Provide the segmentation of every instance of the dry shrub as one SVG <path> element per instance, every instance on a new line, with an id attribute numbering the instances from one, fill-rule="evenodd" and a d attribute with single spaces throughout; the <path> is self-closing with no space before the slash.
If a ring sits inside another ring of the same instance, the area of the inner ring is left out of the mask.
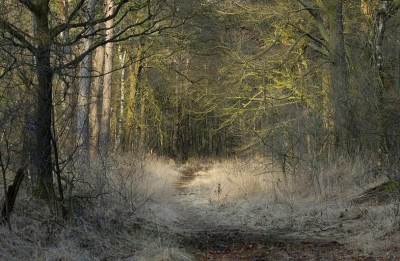
<path id="1" fill-rule="evenodd" d="M 366 174 L 369 170 L 367 165 L 362 157 L 357 157 L 354 159 L 339 157 L 339 158 L 325 167 L 321 169 L 321 171 L 318 184 L 319 188 L 314 185 L 316 191 L 320 194 L 316 196 L 326 199 L 334 198 L 345 201 L 346 200 L 350 200 L 357 195 L 363 191 L 356 183 L 357 180 L 361 181 L 361 176 Z"/>
<path id="2" fill-rule="evenodd" d="M 95 214 L 99 217 L 109 218 L 111 214 L 113 219 L 123 219 L 132 215 L 146 204 L 157 199 L 166 197 L 168 193 L 172 193 L 171 184 L 171 180 L 177 176 L 177 172 L 165 167 L 169 165 L 162 159 L 148 159 L 136 158 L 131 155 L 123 157 L 111 157 L 106 160 L 92 164 L 92 169 L 90 174 L 85 177 L 86 181 L 81 181 L 74 186 L 79 194 L 87 198 L 89 203 L 84 205 L 85 208 L 92 209 L 96 211 L 84 211 L 90 215 Z M 78 200 L 77 204 L 81 204 L 82 200 Z"/>
<path id="3" fill-rule="evenodd" d="M 349 201 L 363 192 L 368 185 L 376 183 L 385 179 L 385 176 L 373 175 L 371 170 L 374 170 L 373 160 L 367 157 L 361 155 L 354 158 L 342 157 L 340 156 L 328 161 L 318 163 L 306 162 L 304 161 L 298 164 L 295 171 L 288 170 L 286 174 L 282 172 L 280 167 L 271 163 L 273 160 L 267 158 L 255 159 L 232 159 L 214 163 L 213 167 L 206 174 L 211 176 L 213 180 L 197 178 L 197 184 L 192 185 L 202 186 L 206 189 L 202 192 L 209 197 L 211 201 L 222 201 L 257 196 L 261 196 L 265 199 L 278 203 L 287 203 L 292 204 L 296 201 L 319 201 L 334 200 L 342 202 Z"/>
<path id="4" fill-rule="evenodd" d="M 14 211 L 11 217 L 12 233 L 4 226 L 0 226 L 0 260 L 176 260 L 193 260 L 173 239 L 174 235 L 164 219 L 176 219 L 178 215 L 166 205 L 162 207 L 162 200 L 170 198 L 172 193 L 172 181 L 178 174 L 169 163 L 162 159 L 151 159 L 147 160 L 130 157 L 122 157 L 114 158 L 110 158 L 92 165 L 91 173 L 86 173 L 78 179 L 71 179 L 74 183 L 72 193 L 66 193 L 67 199 L 71 206 L 71 218 L 66 221 L 56 217 L 50 212 L 46 203 L 31 196 L 25 188 L 20 191 Z M 164 240 L 164 235 L 168 235 L 169 240 Z M 76 177 L 72 173 L 69 177 Z"/>
<path id="5" fill-rule="evenodd" d="M 288 173 L 286 181 L 279 186 L 281 190 L 284 194 L 289 194 L 293 197 L 299 199 L 309 199 L 322 201 L 332 199 L 337 199 L 341 201 L 347 201 L 360 194 L 372 182 L 379 180 L 382 181 L 382 176 L 375 176 L 371 173 L 374 168 L 372 160 L 365 156 L 361 155 L 354 158 L 340 156 L 321 162 L 305 161 L 296 166 L 296 173 Z"/>
<path id="6" fill-rule="evenodd" d="M 243 198 L 247 198 L 261 195 L 266 196 L 271 196 L 276 185 L 282 178 L 282 173 L 272 166 L 268 160 L 233 159 L 216 163 L 207 174 L 211 176 L 212 180 L 208 186 L 209 188 L 208 193 L 211 201 L 217 200 L 221 201 L 232 200 Z"/>

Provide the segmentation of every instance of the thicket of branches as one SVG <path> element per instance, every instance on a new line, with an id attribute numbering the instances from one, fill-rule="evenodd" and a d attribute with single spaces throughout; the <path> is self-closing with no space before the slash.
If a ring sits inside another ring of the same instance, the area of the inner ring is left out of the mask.
<path id="1" fill-rule="evenodd" d="M 63 206 L 65 186 L 71 186 L 70 168 L 77 172 L 72 177 L 82 179 L 90 172 L 90 163 L 110 156 L 131 153 L 135 155 L 154 154 L 170 157 L 181 163 L 192 157 L 264 156 L 278 162 L 284 172 L 293 173 L 299 169 L 310 170 L 338 155 L 353 156 L 357 154 L 370 155 L 381 168 L 397 164 L 400 151 L 399 129 L 400 55 L 399 1 L 347 1 L 335 0 L 261 1 L 188 1 L 172 0 L 98 1 L 86 0 L 68 1 L 3 1 L 0 7 L 0 124 L 1 132 L 0 163 L 4 174 L 23 166 L 32 173 L 38 192 L 54 206 Z"/>

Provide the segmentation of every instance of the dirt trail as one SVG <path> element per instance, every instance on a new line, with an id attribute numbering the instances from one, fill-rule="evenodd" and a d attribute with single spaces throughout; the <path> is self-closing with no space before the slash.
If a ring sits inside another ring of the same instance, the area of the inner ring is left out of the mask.
<path id="1" fill-rule="evenodd" d="M 254 261 L 269 260 L 400 260 L 400 249 L 393 249 L 393 253 L 367 253 L 361 250 L 349 247 L 347 243 L 350 237 L 358 237 L 362 232 L 359 227 L 365 217 L 361 214 L 353 213 L 338 215 L 338 219 L 325 224 L 317 214 L 301 217 L 291 216 L 292 220 L 283 218 L 282 220 L 267 213 L 278 206 L 271 205 L 271 210 L 265 210 L 241 200 L 235 202 L 213 201 L 205 196 L 205 187 L 212 175 L 208 173 L 209 168 L 201 166 L 190 167 L 186 166 L 177 170 L 182 174 L 174 184 L 177 191 L 175 198 L 181 219 L 176 232 L 180 235 L 180 241 L 183 246 L 194 251 L 198 260 L 250 260 Z M 220 192 L 219 184 L 208 188 L 208 194 L 212 193 L 216 195 Z"/>

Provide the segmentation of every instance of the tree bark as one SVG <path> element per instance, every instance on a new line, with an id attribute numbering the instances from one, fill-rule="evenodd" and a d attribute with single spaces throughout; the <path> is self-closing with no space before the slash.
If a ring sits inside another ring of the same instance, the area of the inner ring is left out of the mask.
<path id="1" fill-rule="evenodd" d="M 126 50 L 122 51 L 120 44 L 118 47 L 118 57 L 120 64 L 121 68 L 120 81 L 119 106 L 117 123 L 116 130 L 116 136 L 114 146 L 114 150 L 116 151 L 121 149 L 121 143 L 123 132 L 124 113 L 125 111 L 125 69 L 124 67 L 126 54 Z"/>
<path id="2" fill-rule="evenodd" d="M 49 22 L 48 18 L 49 14 L 49 0 L 39 0 L 35 5 L 34 12 L 37 28 L 37 44 L 35 56 L 36 60 L 36 72 L 38 81 L 36 105 L 37 104 L 36 112 L 37 134 L 36 132 L 37 146 L 35 161 L 39 177 L 39 185 L 41 190 L 41 194 L 45 199 L 54 200 L 54 193 L 52 169 L 53 169 L 52 160 L 52 148 L 51 144 L 52 138 L 51 130 L 52 124 L 52 88 L 53 72 L 50 61 L 51 53 L 51 40 L 49 29 Z"/>
<path id="3" fill-rule="evenodd" d="M 134 136 L 134 130 L 137 123 L 135 120 L 135 116 L 137 103 L 136 96 L 141 69 L 142 63 L 142 59 L 145 46 L 144 40 L 143 42 L 142 40 L 138 46 L 136 56 L 132 66 L 130 68 L 130 72 L 129 83 L 130 87 L 128 99 L 126 101 L 126 113 L 125 120 L 123 124 L 124 132 L 126 136 L 125 137 L 124 145 L 126 149 L 130 149 L 134 151 L 138 149 L 135 144 L 135 139 L 139 138 Z"/>
<path id="4" fill-rule="evenodd" d="M 349 94 L 348 68 L 346 60 L 346 56 L 343 19 L 343 4 L 342 0 L 332 0 L 327 1 L 328 9 L 329 47 L 329 52 L 331 63 L 331 87 L 335 112 L 334 120 L 335 124 L 336 139 L 337 147 L 341 147 L 351 153 L 358 150 L 357 146 L 359 135 L 358 131 L 355 125 L 353 111 L 351 102 L 351 98 Z"/>
<path id="5" fill-rule="evenodd" d="M 148 95 L 147 87 L 143 84 L 140 89 L 140 103 L 139 116 L 139 120 L 137 128 L 139 137 L 134 138 L 138 139 L 137 148 L 139 153 L 143 153 L 145 148 L 146 132 L 146 102 Z"/>
<path id="6" fill-rule="evenodd" d="M 104 47 L 102 46 L 97 48 L 94 55 L 93 66 L 93 76 L 94 76 L 91 87 L 90 106 L 89 125 L 90 123 L 90 155 L 91 159 L 95 158 L 98 154 L 99 139 L 100 127 L 100 104 L 103 87 L 102 75 L 104 70 Z"/>
<path id="7" fill-rule="evenodd" d="M 91 83 L 92 71 L 92 54 L 88 53 L 84 58 L 82 62 L 81 69 L 81 78 L 79 86 L 77 108 L 77 143 L 78 161 L 78 165 L 81 169 L 83 167 L 82 171 L 86 170 L 85 166 L 87 167 L 90 165 L 89 160 L 89 97 L 89 91 Z M 96 0 L 89 0 L 85 12 L 85 21 L 88 22 L 92 19 L 96 2 Z M 83 39 L 83 52 L 88 51 L 92 44 L 91 36 Z M 89 36 L 93 31 L 92 27 L 88 29 Z"/>
<path id="8" fill-rule="evenodd" d="M 76 133 L 75 127 L 72 123 L 75 119 L 76 108 L 77 104 L 77 94 L 76 75 L 79 75 L 76 68 L 69 69 L 65 68 L 59 76 L 61 80 L 59 94 L 58 93 L 59 100 L 54 101 L 54 105 L 61 101 L 61 106 L 57 107 L 56 105 L 54 108 L 55 112 L 53 116 L 57 119 L 56 115 L 61 115 L 59 121 L 62 125 L 54 123 L 55 127 L 67 135 L 63 140 L 68 141 L 60 148 L 60 152 L 68 154 L 75 151 L 76 145 L 75 139 Z M 71 44 L 71 39 L 69 30 L 66 30 L 61 33 L 61 37 L 63 46 L 60 50 L 59 56 L 62 58 L 62 64 L 70 63 L 74 58 L 73 52 Z M 69 5 L 68 0 L 60 0 L 58 3 L 62 13 L 62 19 L 63 23 L 67 22 L 68 17 Z M 57 89 L 52 91 L 57 93 Z"/>
<path id="9" fill-rule="evenodd" d="M 180 121 L 181 107 L 179 99 L 178 101 L 179 91 L 179 87 L 175 87 L 175 94 L 177 98 L 174 110 L 173 124 L 172 143 L 172 148 L 173 156 L 174 160 L 178 163 L 182 163 L 182 160 L 183 156 L 181 153 L 179 145 L 180 129 Z"/>
<path id="10" fill-rule="evenodd" d="M 112 75 L 113 51 L 113 43 L 107 41 L 113 38 L 113 23 L 114 19 L 108 19 L 105 24 L 106 29 L 105 34 L 106 34 L 105 38 L 106 42 L 105 49 L 104 68 L 104 79 L 102 107 L 101 121 L 100 128 L 99 145 L 102 156 L 106 157 L 108 154 L 110 139 L 110 131 L 111 107 L 111 97 Z M 107 0 L 105 3 L 105 12 L 107 18 L 112 15 L 115 8 L 113 0 Z"/>
<path id="11" fill-rule="evenodd" d="M 382 51 L 385 30 L 386 28 L 386 21 L 389 14 L 389 3 L 385 0 L 380 0 L 378 7 L 375 17 L 374 52 L 375 68 L 378 75 L 379 81 L 377 88 L 377 105 L 379 121 L 378 132 L 378 141 L 379 145 L 378 152 L 380 163 L 381 165 L 385 165 L 389 164 L 389 147 L 387 135 L 387 129 L 386 124 L 384 118 L 384 106 L 385 108 L 384 100 L 384 96 L 385 92 L 389 87 L 390 83 L 388 83 L 386 75 L 383 68 L 384 63 L 384 59 Z"/>
<path id="12" fill-rule="evenodd" d="M 357 151 L 359 143 L 359 132 L 356 126 L 353 111 L 351 98 L 349 94 L 349 86 L 348 67 L 346 59 L 346 55 L 344 34 L 343 11 L 343 0 L 328 0 L 324 1 L 326 8 L 326 23 L 320 10 L 311 6 L 307 0 L 298 0 L 307 10 L 314 19 L 321 37 L 310 36 L 311 39 L 321 45 L 321 47 L 314 45 L 312 47 L 328 58 L 330 63 L 330 84 L 333 101 L 334 114 L 333 116 L 334 126 L 335 146 L 337 149 L 346 151 L 350 153 Z"/>

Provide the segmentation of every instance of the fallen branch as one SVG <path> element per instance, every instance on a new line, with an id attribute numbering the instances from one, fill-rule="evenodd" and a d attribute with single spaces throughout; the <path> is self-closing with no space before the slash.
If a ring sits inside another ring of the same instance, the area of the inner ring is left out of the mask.
<path id="1" fill-rule="evenodd" d="M 8 187 L 6 200 L 4 203 L 2 213 L 2 219 L 3 223 L 9 221 L 9 217 L 11 212 L 12 212 L 19 188 L 21 184 L 25 173 L 25 169 L 24 168 L 20 168 L 17 172 L 16 176 L 13 182 L 13 184 Z"/>

